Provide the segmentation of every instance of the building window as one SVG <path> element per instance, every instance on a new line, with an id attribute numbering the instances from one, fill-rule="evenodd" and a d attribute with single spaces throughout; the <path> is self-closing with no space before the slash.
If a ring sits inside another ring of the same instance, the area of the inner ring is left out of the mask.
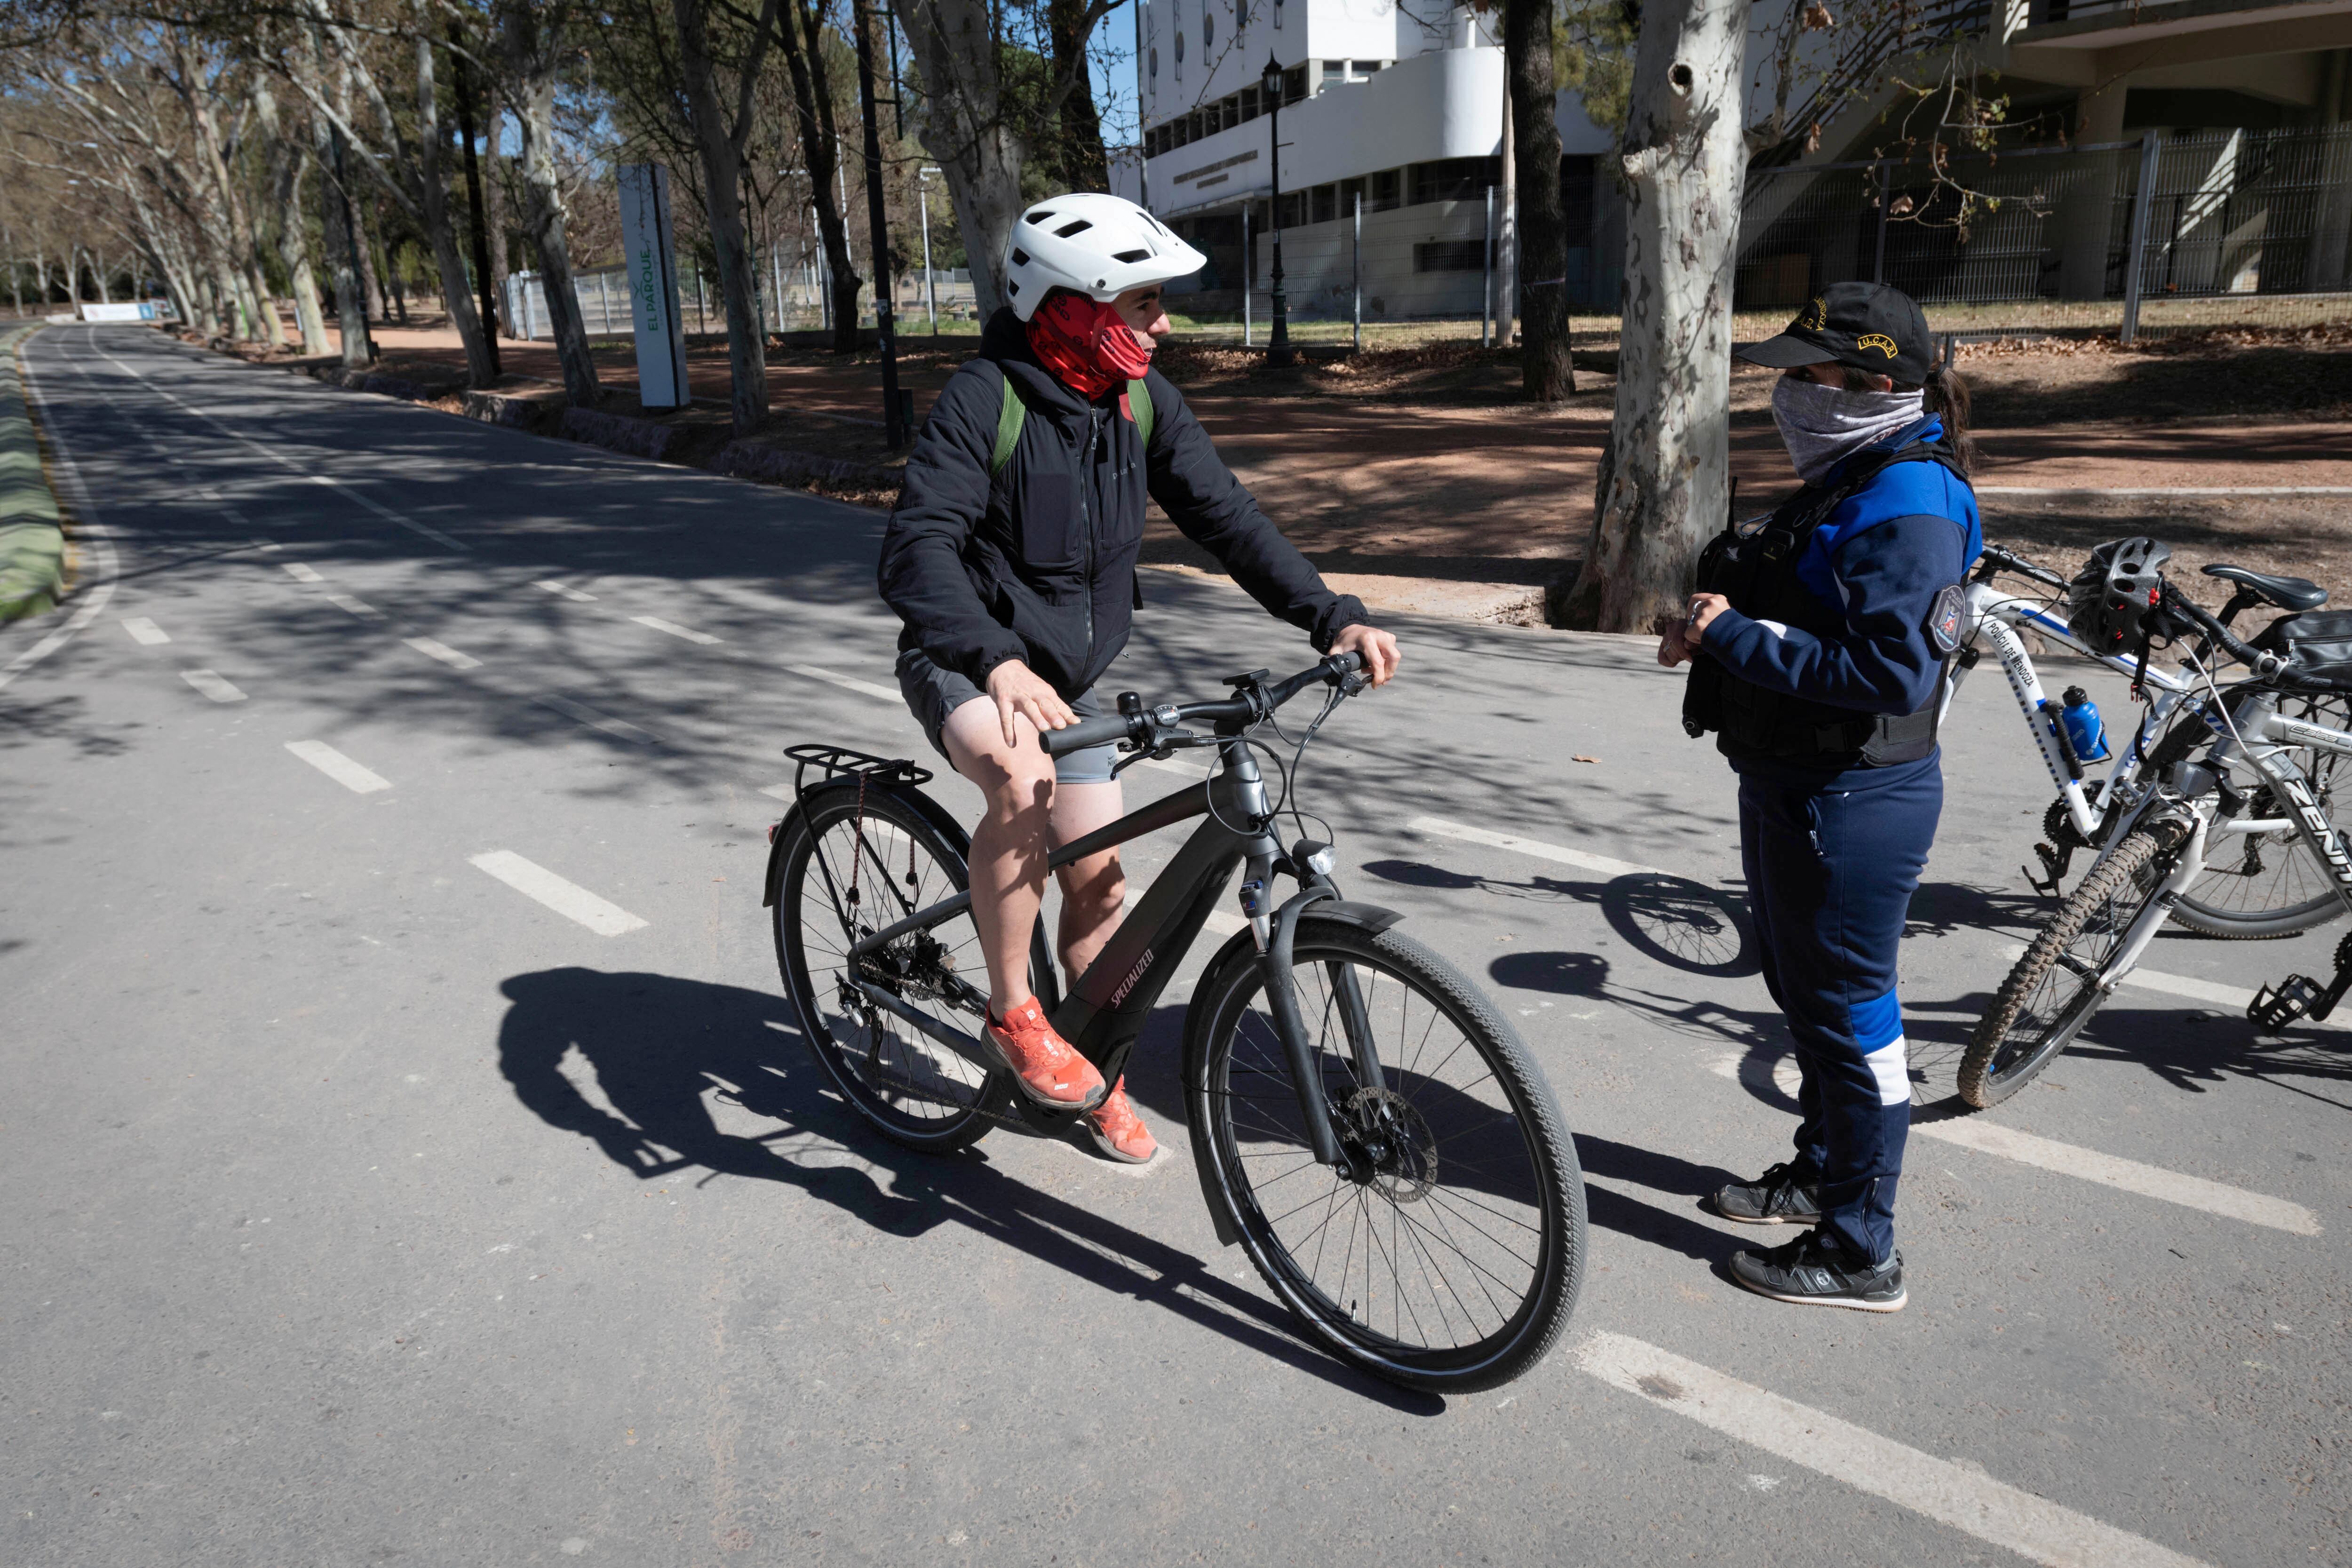
<path id="1" fill-rule="evenodd" d="M 1366 180 L 1360 177 L 1339 182 L 1339 216 L 1350 218 L 1358 210 L 1358 205 L 1366 195 Z"/>
<path id="2" fill-rule="evenodd" d="M 1369 209 L 1376 212 L 1392 210 L 1402 206 L 1402 170 L 1393 169 L 1376 173 L 1370 176 L 1370 190 Z"/>
<path id="3" fill-rule="evenodd" d="M 1272 0 L 1273 26 L 1276 30 L 1283 29 L 1284 0 Z"/>
<path id="4" fill-rule="evenodd" d="M 1204 7 L 1202 18 L 1202 33 L 1204 50 L 1213 47 L 1214 38 L 1214 18 Z"/>
<path id="5" fill-rule="evenodd" d="M 1174 36 L 1174 59 L 1180 67 L 1185 58 L 1184 33 L 1179 27 Z"/>
<path id="6" fill-rule="evenodd" d="M 1241 120 L 1244 122 L 1254 120 L 1260 112 L 1260 94 L 1258 87 L 1252 86 L 1244 89 L 1239 95 Z"/>
<path id="7" fill-rule="evenodd" d="M 1333 221 L 1339 215 L 1337 185 L 1328 184 L 1313 187 L 1311 191 L 1311 221 L 1318 223 Z"/>
<path id="8" fill-rule="evenodd" d="M 1280 200 L 1279 226 L 1286 229 L 1299 226 L 1305 222 L 1305 204 L 1303 192 L 1284 193 Z"/>
<path id="9" fill-rule="evenodd" d="M 1324 87 L 1346 81 L 1348 78 L 1348 61 L 1328 59 L 1321 62 L 1320 83 Z"/>
<path id="10" fill-rule="evenodd" d="M 1376 60 L 1356 60 L 1351 63 L 1353 72 L 1359 79 L 1368 79 L 1383 68 L 1387 62 Z"/>
<path id="11" fill-rule="evenodd" d="M 1308 94 L 1307 64 L 1303 64 L 1290 68 L 1284 73 L 1284 106 L 1302 101 Z"/>
<path id="12" fill-rule="evenodd" d="M 1422 242 L 1414 245 L 1414 269 L 1417 273 L 1484 271 L 1486 242 L 1479 239 Z"/>
<path id="13" fill-rule="evenodd" d="M 1482 199 L 1486 189 L 1500 184 L 1500 157 L 1453 159 L 1410 165 L 1412 205 L 1421 205 L 1433 202 Z"/>
<path id="14" fill-rule="evenodd" d="M 1196 110 L 1187 117 L 1190 128 L 1189 141 L 1199 141 L 1207 132 L 1203 112 Z"/>
<path id="15" fill-rule="evenodd" d="M 1570 246 L 1589 245 L 1594 218 L 1597 159 L 1592 156 L 1567 156 L 1562 157 L 1560 188 L 1565 227 Z"/>
<path id="16" fill-rule="evenodd" d="M 1149 74 L 1155 81 L 1158 74 L 1160 56 L 1157 47 L 1153 45 L 1149 53 Z"/>

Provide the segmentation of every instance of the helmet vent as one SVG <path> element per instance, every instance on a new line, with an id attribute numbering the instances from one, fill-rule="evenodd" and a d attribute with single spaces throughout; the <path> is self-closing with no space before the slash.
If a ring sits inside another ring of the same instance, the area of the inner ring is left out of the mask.
<path id="1" fill-rule="evenodd" d="M 1116 253 L 1113 258 L 1123 263 L 1129 264 L 1139 263 L 1150 259 L 1153 253 L 1145 249 L 1132 249 Z"/>
<path id="2" fill-rule="evenodd" d="M 1024 252 L 1016 247 L 1012 250 L 1012 261 L 1016 266 L 1025 267 L 1030 264 L 1031 258 Z"/>
<path id="3" fill-rule="evenodd" d="M 1020 286 L 1017 280 L 1007 279 L 1006 289 L 1008 297 L 1017 295 L 1020 289 Z"/>
<path id="4" fill-rule="evenodd" d="M 1091 221 L 1081 218 L 1071 222 L 1055 231 L 1058 237 L 1071 237 L 1092 227 Z"/>
<path id="5" fill-rule="evenodd" d="M 1034 225 L 1042 226 L 1052 219 L 1055 215 L 1050 211 L 1034 211 L 1027 215 L 1025 221 Z"/>

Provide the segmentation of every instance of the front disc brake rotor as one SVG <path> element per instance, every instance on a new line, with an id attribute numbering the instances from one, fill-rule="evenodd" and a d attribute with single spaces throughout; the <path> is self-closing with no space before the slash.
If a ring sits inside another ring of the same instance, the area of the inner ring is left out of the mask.
<path id="1" fill-rule="evenodd" d="M 1342 1108 L 1355 1133 L 1367 1148 L 1377 1150 L 1371 1181 L 1381 1187 L 1391 1201 L 1403 1205 L 1419 1201 L 1435 1187 L 1440 1162 L 1433 1137 L 1423 1117 L 1408 1100 L 1391 1090 L 1368 1088 L 1358 1090 Z"/>

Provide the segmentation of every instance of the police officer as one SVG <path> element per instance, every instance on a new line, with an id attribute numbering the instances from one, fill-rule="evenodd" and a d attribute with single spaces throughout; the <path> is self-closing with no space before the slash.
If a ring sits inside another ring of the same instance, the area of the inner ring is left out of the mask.
<path id="1" fill-rule="evenodd" d="M 1811 1226 L 1789 1245 L 1735 1254 L 1729 1270 L 1738 1285 L 1778 1300 L 1894 1312 L 1907 1300 L 1892 1222 L 1911 1098 L 1895 975 L 1897 946 L 1943 802 L 1936 727 L 1949 660 L 1959 644 L 1963 576 L 1981 549 L 1980 521 L 1967 476 L 1967 390 L 1955 373 L 1938 364 L 1920 307 L 1894 288 L 1852 282 L 1830 287 L 1783 331 L 1740 356 L 1783 372 L 1771 401 L 1776 422 L 1803 488 L 1759 525 L 1734 526 L 1707 548 L 1685 620 L 1664 631 L 1658 658 L 1667 667 L 1692 660 L 1684 723 L 1694 736 L 1711 730 L 1738 777 L 1743 864 L 1766 984 L 1786 1016 L 1802 1075 L 1794 1158 L 1714 1194 L 1715 1210 L 1736 1222 Z"/>

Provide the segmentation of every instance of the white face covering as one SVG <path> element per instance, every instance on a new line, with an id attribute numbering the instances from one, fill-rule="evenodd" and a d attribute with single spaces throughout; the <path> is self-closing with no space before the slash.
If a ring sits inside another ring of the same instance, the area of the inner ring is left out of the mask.
<path id="1" fill-rule="evenodd" d="M 1799 476 L 1806 484 L 1815 483 L 1842 458 L 1888 437 L 1924 418 L 1924 391 L 1854 392 L 1785 375 L 1776 383 L 1771 404 L 1774 419 Z"/>

